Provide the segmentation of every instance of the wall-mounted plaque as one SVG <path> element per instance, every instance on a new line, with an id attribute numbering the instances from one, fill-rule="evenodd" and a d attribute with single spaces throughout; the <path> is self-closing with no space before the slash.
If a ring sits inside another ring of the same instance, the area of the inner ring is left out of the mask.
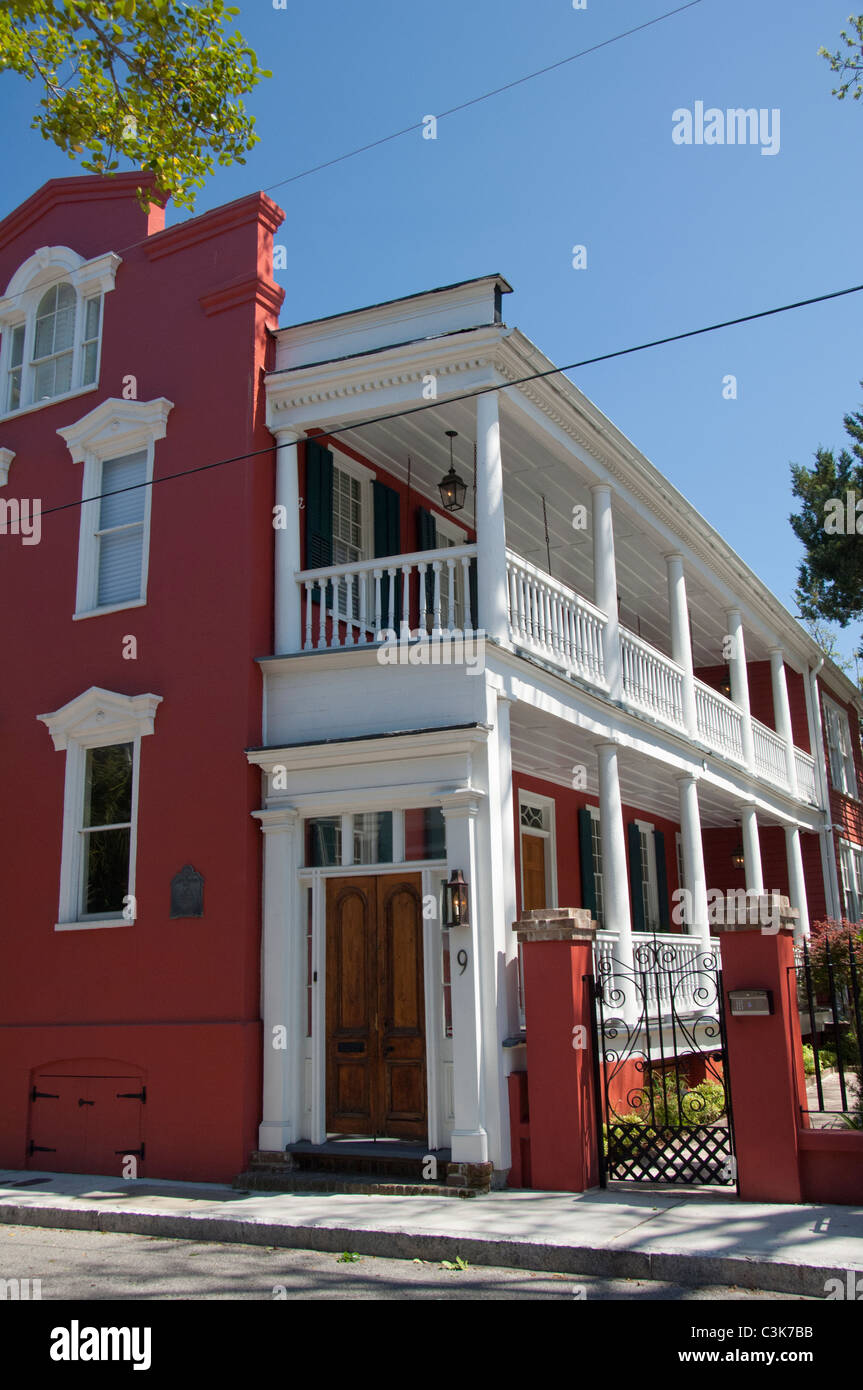
<path id="1" fill-rule="evenodd" d="M 174 877 L 171 882 L 170 918 L 190 918 L 203 916 L 203 895 L 204 877 L 190 865 L 185 865 Z"/>

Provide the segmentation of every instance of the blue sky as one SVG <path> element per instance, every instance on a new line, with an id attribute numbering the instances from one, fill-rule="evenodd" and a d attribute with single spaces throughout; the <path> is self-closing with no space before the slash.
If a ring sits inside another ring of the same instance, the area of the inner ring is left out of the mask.
<path id="1" fill-rule="evenodd" d="M 566 362 L 861 282 L 863 102 L 837 102 L 820 44 L 836 49 L 850 0 L 712 0 L 439 123 L 434 142 L 415 132 L 320 173 L 272 188 L 298 172 L 560 59 L 673 8 L 673 0 L 587 0 L 587 10 L 573 10 L 571 0 L 441 0 L 430 6 L 385 0 L 290 0 L 278 11 L 270 0 L 244 0 L 237 24 L 274 76 L 248 98 L 262 139 L 245 166 L 217 172 L 196 204 L 199 212 L 263 186 L 288 213 L 277 240 L 287 248 L 282 323 L 301 321 L 493 271 L 502 272 L 514 287 L 504 312 L 555 361 Z M 791 609 L 800 547 L 790 528 L 789 460 L 809 462 L 815 447 L 843 444 L 842 416 L 863 402 L 862 294 L 580 370 L 576 382 L 678 487 Z M 0 214 L 11 210 L 47 178 L 68 175 L 76 166 L 28 127 L 38 92 L 5 75 L 0 86 L 5 143 Z M 671 139 L 673 110 L 710 106 L 780 109 L 780 151 L 763 156 L 759 146 L 677 145 Z M 587 269 L 572 269 L 573 245 L 587 247 Z M 737 400 L 722 399 L 724 375 L 737 377 Z M 854 627 L 840 641 L 851 651 Z"/>

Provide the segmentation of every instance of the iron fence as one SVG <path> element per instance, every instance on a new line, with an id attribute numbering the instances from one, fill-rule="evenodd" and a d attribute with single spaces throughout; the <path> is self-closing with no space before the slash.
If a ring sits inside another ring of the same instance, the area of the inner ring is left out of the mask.
<path id="1" fill-rule="evenodd" d="M 813 1127 L 845 1127 L 863 1129 L 863 1060 L 861 1056 L 863 1005 L 863 930 L 859 927 L 829 928 L 795 951 L 795 964 L 791 971 L 802 1033 L 805 1094 L 799 1097 L 801 1113 L 809 1116 Z"/>

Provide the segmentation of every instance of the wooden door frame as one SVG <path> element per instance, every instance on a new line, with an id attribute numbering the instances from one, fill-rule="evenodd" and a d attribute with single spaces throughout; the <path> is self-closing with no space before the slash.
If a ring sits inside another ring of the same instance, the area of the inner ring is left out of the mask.
<path id="1" fill-rule="evenodd" d="M 446 860 L 376 865 L 355 865 L 302 870 L 298 877 L 297 900 L 300 905 L 298 916 L 305 933 L 305 890 L 312 888 L 312 971 L 318 974 L 312 996 L 312 1039 L 303 1038 L 303 1070 L 311 1062 L 311 1116 L 309 1141 L 319 1145 L 326 1141 L 326 882 L 329 878 L 371 877 L 401 877 L 407 874 L 421 874 L 421 894 L 438 898 L 438 885 L 446 876 Z M 423 916 L 423 946 L 428 1144 L 430 1150 L 442 1147 L 447 1138 L 442 1129 L 442 1078 L 443 988 L 441 962 L 440 917 L 428 918 Z M 306 1123 L 303 1099 L 302 1110 L 304 1128 Z"/>
<path id="2" fill-rule="evenodd" d="M 554 798 L 541 794 L 519 789 L 517 796 L 518 803 L 517 822 L 519 841 L 519 880 L 520 902 L 524 901 L 523 859 L 521 851 L 521 839 L 524 835 L 542 838 L 546 841 L 545 869 L 547 906 L 555 906 L 558 895 L 556 842 L 556 804 Z M 521 825 L 521 811 L 524 804 L 536 807 L 548 814 L 548 829 L 539 830 Z"/>

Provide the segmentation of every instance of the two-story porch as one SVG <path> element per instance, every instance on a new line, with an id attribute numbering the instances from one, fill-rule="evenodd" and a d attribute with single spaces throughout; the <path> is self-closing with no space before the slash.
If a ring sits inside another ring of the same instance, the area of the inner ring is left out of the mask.
<path id="1" fill-rule="evenodd" d="M 510 928 L 521 906 L 590 905 L 624 959 L 643 928 L 709 937 L 709 889 L 783 890 L 807 921 L 807 878 L 821 897 L 822 774 L 808 750 L 821 744 L 817 702 L 812 699 L 809 640 L 711 528 L 588 400 L 499 315 L 506 282 L 493 277 L 279 333 L 275 371 L 267 379 L 269 422 L 277 440 L 275 653 L 264 660 L 265 747 L 248 756 L 266 775 L 260 818 L 265 837 L 264 1014 L 266 1032 L 288 1021 L 289 1047 L 265 1051 L 264 1149 L 364 1125 L 451 1145 L 454 1158 L 508 1167 L 505 1077 L 518 1055 L 519 1002 L 517 955 Z M 470 921 L 442 932 L 440 883 L 461 869 L 472 893 Z M 451 446 L 465 501 L 457 512 L 441 506 Z M 671 920 L 673 894 L 688 892 L 684 919 Z"/>

